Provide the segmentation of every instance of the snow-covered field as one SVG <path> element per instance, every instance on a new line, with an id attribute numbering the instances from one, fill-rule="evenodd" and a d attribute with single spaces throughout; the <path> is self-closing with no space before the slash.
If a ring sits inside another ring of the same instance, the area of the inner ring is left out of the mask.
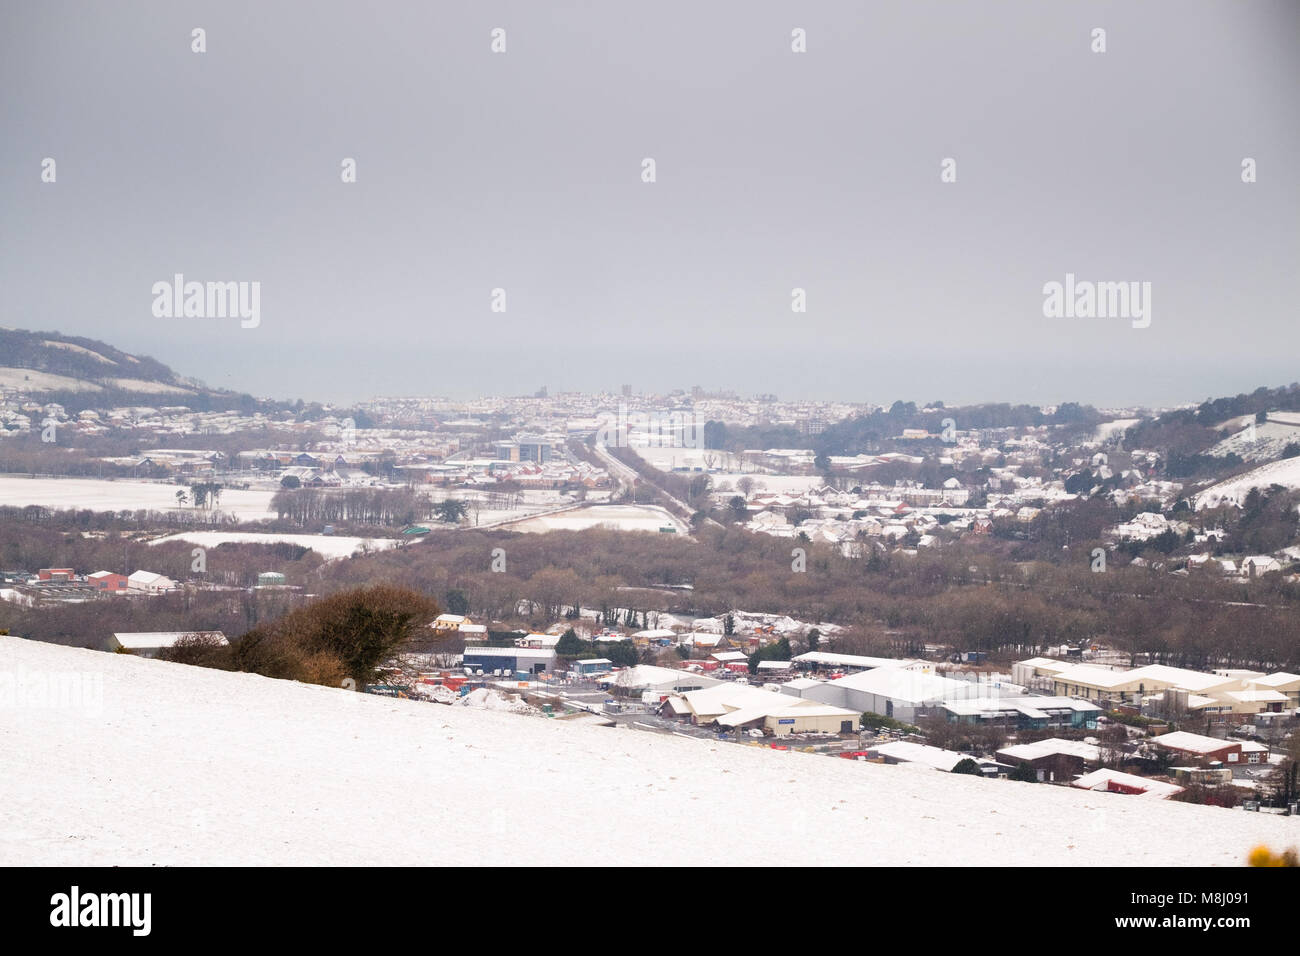
<path id="1" fill-rule="evenodd" d="M 173 395 L 177 394 L 192 395 L 196 393 L 193 389 L 147 380 L 127 378 L 114 378 L 108 380 L 116 387 L 140 393 Z"/>
<path id="2" fill-rule="evenodd" d="M 105 365 L 117 365 L 118 363 L 97 352 L 85 347 L 79 345 L 51 340 L 43 340 L 43 344 L 47 346 L 74 352 L 87 356 Z"/>
<path id="3" fill-rule="evenodd" d="M 35 505 L 61 509 L 89 509 L 99 511 L 112 511 L 150 509 L 163 511 L 177 508 L 176 492 L 183 486 L 172 484 L 122 480 L 113 481 L 85 478 L 33 478 L 11 474 L 0 474 L 0 505 L 18 506 Z M 277 517 L 269 508 L 274 489 L 223 489 L 218 509 L 225 513 L 236 515 L 239 520 L 250 521 Z"/>
<path id="4" fill-rule="evenodd" d="M 661 527 L 671 526 L 677 529 L 677 533 L 684 534 L 689 531 L 689 527 L 666 510 L 655 506 L 609 505 L 598 505 L 594 507 L 525 519 L 517 523 L 501 526 L 511 530 L 521 532 L 544 532 L 554 530 L 582 530 L 603 525 L 621 530 L 657 532 Z"/>
<path id="5" fill-rule="evenodd" d="M 57 390 L 80 391 L 103 391 L 102 387 L 94 383 L 62 375 L 30 369 L 7 367 L 0 367 L 0 386 L 15 388 L 25 391 L 48 391 Z"/>
<path id="6" fill-rule="evenodd" d="M 483 865 L 820 865 L 1240 865 L 1253 845 L 1287 846 L 1300 842 L 1300 818 L 1200 807 L 1143 798 L 968 777 L 913 767 L 872 765 L 826 757 L 389 698 L 0 637 L 0 865 Z M 42 707 L 11 688 L 15 672 L 24 688 L 40 675 L 87 674 L 92 692 L 82 706 Z M 726 817 L 729 807 L 746 807 L 757 823 L 743 826 Z"/>
<path id="7" fill-rule="evenodd" d="M 1227 503 L 1241 505 L 1251 488 L 1267 488 L 1274 483 L 1289 489 L 1300 488 L 1300 458 L 1291 458 L 1268 463 L 1236 477 L 1212 486 L 1195 495 L 1195 509 L 1201 509 Z"/>
<path id="8" fill-rule="evenodd" d="M 644 446 L 633 443 L 632 450 L 643 459 L 657 468 L 667 471 L 677 468 L 708 468 L 711 461 L 713 467 L 723 467 L 735 457 L 727 453 L 710 449 L 698 449 L 687 447 L 672 447 Z"/>
<path id="9" fill-rule="evenodd" d="M 1246 421 L 1234 434 L 1206 450 L 1205 454 L 1217 457 L 1223 457 L 1232 452 L 1247 461 L 1276 459 L 1282 454 L 1287 445 L 1300 439 L 1300 424 L 1271 420 L 1262 424 L 1255 424 L 1252 416 L 1247 416 Z M 1235 422 L 1232 427 L 1238 428 Z"/>
<path id="10" fill-rule="evenodd" d="M 1101 423 L 1096 427 L 1093 437 L 1095 441 L 1106 441 L 1119 435 L 1140 421 L 1137 417 L 1127 419 L 1118 419 Z"/>
<path id="11" fill-rule="evenodd" d="M 736 484 L 741 478 L 748 477 L 754 482 L 754 491 L 759 492 L 799 495 L 811 489 L 825 484 L 825 479 L 818 475 L 772 475 L 752 473 L 718 473 L 711 475 L 715 491 L 725 483 L 730 485 L 730 490 L 736 490 Z"/>
<path id="12" fill-rule="evenodd" d="M 183 541 L 207 548 L 213 548 L 228 542 L 277 544 L 286 543 L 312 549 L 328 559 L 345 558 L 362 549 L 383 550 L 404 544 L 404 539 L 384 538 L 366 538 L 343 536 L 299 534 L 196 531 L 179 533 L 150 541 L 151 546 L 171 541 Z"/>

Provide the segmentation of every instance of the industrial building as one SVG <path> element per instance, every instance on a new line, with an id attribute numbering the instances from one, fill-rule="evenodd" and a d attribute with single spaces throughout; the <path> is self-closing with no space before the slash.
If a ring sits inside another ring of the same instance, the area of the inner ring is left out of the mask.
<path id="1" fill-rule="evenodd" d="M 912 763 L 930 767 L 945 772 L 952 772 L 955 767 L 964 760 L 971 759 L 979 766 L 982 775 L 991 777 L 1004 775 L 1008 768 L 996 762 L 968 753 L 964 753 L 908 741 L 895 741 L 873 747 L 868 752 L 889 764 Z"/>
<path id="2" fill-rule="evenodd" d="M 463 652 L 462 665 L 465 669 L 481 670 L 485 673 L 494 672 L 498 670 L 513 674 L 532 674 L 548 672 L 554 669 L 556 658 L 555 650 L 514 647 L 467 646 Z"/>
<path id="3" fill-rule="evenodd" d="M 1097 746 L 1080 741 L 1051 738 L 1044 740 L 1008 746 L 998 750 L 996 755 L 1000 761 L 1013 765 L 1025 765 L 1034 770 L 1039 782 L 1066 781 L 1083 772 L 1086 766 L 1098 763 L 1102 754 Z"/>
<path id="4" fill-rule="evenodd" d="M 911 659 L 894 659 L 816 651 L 811 651 L 792 658 L 792 663 L 802 670 L 816 671 L 853 671 L 870 670 L 883 667 L 913 667 L 922 666 L 924 662 Z"/>
<path id="5" fill-rule="evenodd" d="M 1205 763 L 1218 762 L 1226 764 L 1247 763 L 1246 758 L 1243 754 L 1243 742 L 1239 740 L 1228 740 L 1215 738 L 1183 731 L 1176 731 L 1152 738 L 1149 743 L 1178 755 L 1180 759 L 1189 759 Z M 1256 763 L 1260 760 L 1258 747 L 1251 749 Z M 1263 759 L 1267 760 L 1267 749 L 1263 753 Z"/>
<path id="6" fill-rule="evenodd" d="M 915 723 L 923 710 L 937 706 L 945 701 L 983 696 L 992 690 L 990 685 L 951 679 L 922 671 L 887 666 L 803 688 L 798 696 L 845 708 L 857 713 L 869 712 L 893 718 L 906 723 Z M 787 691 L 794 689 L 786 684 Z"/>
<path id="7" fill-rule="evenodd" d="M 1114 669 L 1086 663 L 1075 663 L 1049 658 L 1034 658 L 1013 664 L 1013 679 L 1029 687 L 1048 689 L 1057 696 L 1079 697 L 1108 706 L 1130 706 L 1155 709 L 1166 714 L 1195 713 L 1208 716 L 1249 715 L 1261 713 L 1282 713 L 1300 705 L 1300 675 L 1281 672 L 1269 675 L 1253 671 L 1224 669 L 1210 673 L 1157 664 L 1130 669 Z"/>
<path id="8" fill-rule="evenodd" d="M 577 660 L 571 668 L 574 673 L 581 677 L 591 677 L 609 673 L 613 667 L 612 661 L 604 658 Z"/>
<path id="9" fill-rule="evenodd" d="M 943 701 L 940 706 L 950 721 L 969 724 L 998 723 L 1017 729 L 1077 728 L 1094 729 L 1103 712 L 1101 708 L 1087 701 L 1066 697 L 1018 697 L 986 697 Z"/>
<path id="10" fill-rule="evenodd" d="M 598 681 L 617 693 L 625 695 L 652 693 L 658 695 L 687 692 L 712 687 L 722 682 L 718 679 L 696 671 L 660 667 L 642 664 L 607 674 Z"/>
<path id="11" fill-rule="evenodd" d="M 715 725 L 727 729 L 760 729 L 777 736 L 799 733 L 854 733 L 858 728 L 860 716 L 857 712 L 745 684 L 721 683 L 716 686 L 670 698 L 661 709 L 663 715 L 685 717 L 698 725 Z"/>
<path id="12" fill-rule="evenodd" d="M 1184 791 L 1184 787 L 1173 784 L 1134 775 L 1111 769 L 1102 768 L 1080 777 L 1072 782 L 1071 786 L 1082 789 L 1151 797 L 1157 799 L 1166 799 Z"/>

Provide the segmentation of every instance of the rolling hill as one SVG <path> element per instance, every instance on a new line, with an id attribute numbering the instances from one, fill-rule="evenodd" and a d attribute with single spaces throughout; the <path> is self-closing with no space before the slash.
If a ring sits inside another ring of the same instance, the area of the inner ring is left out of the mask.
<path id="1" fill-rule="evenodd" d="M 947 773 L 914 766 L 884 766 L 806 754 L 389 698 L 0 636 L 0 678 L 15 674 L 24 684 L 0 682 L 0 865 L 482 865 L 799 865 L 1242 865 L 1254 845 L 1292 846 L 1300 835 L 1295 818 Z M 83 693 L 50 700 L 50 690 L 75 675 Z M 46 688 L 42 700 L 28 686 Z"/>
<path id="2" fill-rule="evenodd" d="M 207 387 L 195 379 L 182 377 L 157 359 L 130 354 L 98 340 L 52 332 L 0 328 L 0 394 L 28 398 L 42 403 L 57 402 L 72 410 L 130 404 L 183 404 L 200 410 L 216 404 L 248 408 L 260 403 L 250 396 Z"/>

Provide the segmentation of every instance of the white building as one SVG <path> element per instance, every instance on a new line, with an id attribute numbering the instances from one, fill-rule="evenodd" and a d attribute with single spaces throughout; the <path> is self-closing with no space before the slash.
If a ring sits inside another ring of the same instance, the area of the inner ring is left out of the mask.
<path id="1" fill-rule="evenodd" d="M 887 667 L 851 675 L 804 690 L 801 696 L 859 712 L 870 712 L 908 723 L 915 723 L 921 710 L 937 705 L 946 700 L 957 700 L 984 696 L 990 693 L 990 685 L 956 680 L 921 671 Z"/>
<path id="2" fill-rule="evenodd" d="M 114 632 L 107 641 L 107 649 L 114 652 L 130 653 L 138 656 L 150 658 L 156 657 L 161 650 L 172 647 L 183 638 L 193 637 L 202 639 L 214 645 L 228 646 L 229 642 L 222 631 L 175 631 L 171 632 Z"/>
<path id="3" fill-rule="evenodd" d="M 137 570 L 128 576 L 128 587 L 134 590 L 144 591 L 152 593 L 160 593 L 176 589 L 178 585 L 175 581 L 163 575 L 142 570 Z"/>

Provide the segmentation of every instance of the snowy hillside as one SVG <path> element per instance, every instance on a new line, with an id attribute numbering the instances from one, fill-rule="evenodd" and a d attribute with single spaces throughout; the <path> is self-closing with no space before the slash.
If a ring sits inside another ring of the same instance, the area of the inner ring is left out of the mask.
<path id="1" fill-rule="evenodd" d="M 1195 495 L 1194 505 L 1197 510 L 1227 503 L 1241 505 L 1251 488 L 1266 488 L 1275 483 L 1287 489 L 1300 488 L 1300 457 L 1274 461 L 1210 487 Z"/>
<path id="2" fill-rule="evenodd" d="M 1265 423 L 1255 424 L 1253 416 L 1246 416 L 1244 420 L 1228 423 L 1235 433 L 1206 450 L 1205 454 L 1216 457 L 1223 457 L 1233 452 L 1246 461 L 1268 461 L 1279 458 L 1289 444 L 1300 441 L 1300 426 L 1294 414 L 1274 413 Z"/>
<path id="3" fill-rule="evenodd" d="M 1298 819 L 857 762 L 366 695 L 0 637 L 0 864 L 602 864 L 853 864 L 1238 865 L 1259 841 L 1278 846 L 1300 842 Z M 34 681 L 83 674 L 89 695 L 77 706 L 37 706 Z"/>

